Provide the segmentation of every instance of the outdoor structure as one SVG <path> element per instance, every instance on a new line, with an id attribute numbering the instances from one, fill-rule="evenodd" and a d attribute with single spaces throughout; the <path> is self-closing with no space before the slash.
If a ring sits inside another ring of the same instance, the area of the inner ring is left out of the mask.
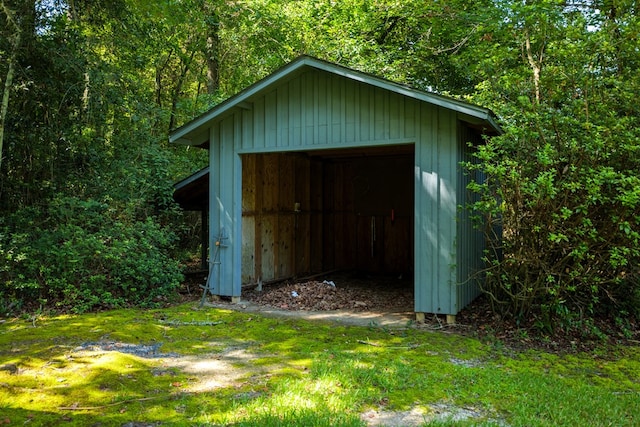
<path id="1" fill-rule="evenodd" d="M 466 187 L 471 177 L 463 173 L 460 162 L 469 158 L 469 143 L 482 144 L 482 135 L 494 135 L 500 131 L 488 109 L 412 88 L 304 55 L 171 133 L 170 142 L 208 148 L 210 157 L 209 168 L 175 185 L 178 201 L 202 209 L 202 195 L 208 193 L 210 284 L 215 294 L 239 299 L 243 284 L 334 270 L 356 270 L 372 274 L 412 275 L 414 280 L 416 314 L 431 313 L 455 315 L 479 294 L 479 288 L 471 275 L 481 267 L 483 236 L 473 228 L 466 210 L 461 208 L 471 199 Z"/>

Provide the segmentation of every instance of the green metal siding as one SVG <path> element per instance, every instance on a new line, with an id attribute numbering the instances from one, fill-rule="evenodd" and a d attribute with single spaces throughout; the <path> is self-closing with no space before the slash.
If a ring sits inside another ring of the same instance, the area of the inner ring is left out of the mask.
<path id="1" fill-rule="evenodd" d="M 456 314 L 457 289 L 455 285 L 457 281 L 455 266 L 456 261 L 455 244 L 456 237 L 457 175 L 457 144 L 456 113 L 425 104 L 421 104 L 420 137 L 416 145 L 415 162 L 415 241 L 415 312 Z"/>
<path id="2" fill-rule="evenodd" d="M 237 131 L 233 121 L 226 120 L 212 126 L 210 132 L 210 166 L 210 195 L 209 199 L 210 249 L 210 261 L 219 261 L 219 264 L 211 265 L 210 270 L 211 274 L 210 281 L 214 294 L 228 296 L 241 296 L 241 282 L 242 248 L 240 240 L 242 235 L 241 222 L 242 215 L 241 206 L 242 188 L 241 163 L 240 156 L 235 153 L 234 135 Z M 215 259 L 214 254 L 218 246 L 215 241 L 220 242 L 219 257 Z M 218 237 L 224 237 L 220 241 Z"/>
<path id="3" fill-rule="evenodd" d="M 341 77 L 316 70 L 312 70 L 281 84 L 276 88 L 251 100 L 250 110 L 243 111 L 241 120 L 247 120 L 238 128 L 241 132 L 239 152 L 248 153 L 279 151 L 288 151 L 373 145 L 404 144 L 415 141 L 414 127 L 404 115 L 407 103 L 415 104 L 419 102 L 389 91 L 362 83 L 347 80 Z M 230 115 L 223 120 L 234 120 L 237 115 Z"/>
<path id="4" fill-rule="evenodd" d="M 460 166 L 459 171 L 459 182 L 458 193 L 460 197 L 458 218 L 457 269 L 460 282 L 457 293 L 458 297 L 457 306 L 458 312 L 481 294 L 478 282 L 480 278 L 479 274 L 483 266 L 482 259 L 485 246 L 483 233 L 479 230 L 475 229 L 471 217 L 471 212 L 466 208 L 469 203 L 477 200 L 477 196 L 466 189 L 468 185 L 474 177 L 466 172 Z M 476 145 L 482 142 L 480 138 L 469 129 L 463 122 L 459 126 L 461 136 L 459 140 L 459 162 L 468 161 L 475 161 L 472 155 L 472 149 L 467 145 L 470 141 Z"/>

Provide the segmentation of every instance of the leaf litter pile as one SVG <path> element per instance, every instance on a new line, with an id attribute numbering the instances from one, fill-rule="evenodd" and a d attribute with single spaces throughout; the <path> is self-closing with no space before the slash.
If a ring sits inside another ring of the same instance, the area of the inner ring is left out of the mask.
<path id="1" fill-rule="evenodd" d="M 266 286 L 260 291 L 256 289 L 243 290 L 243 298 L 255 304 L 287 310 L 325 311 L 347 309 L 353 311 L 370 311 L 375 310 L 398 311 L 412 310 L 413 304 L 413 288 L 400 280 L 369 280 L 343 279 L 337 280 L 314 280 L 302 282 L 277 284 Z"/>

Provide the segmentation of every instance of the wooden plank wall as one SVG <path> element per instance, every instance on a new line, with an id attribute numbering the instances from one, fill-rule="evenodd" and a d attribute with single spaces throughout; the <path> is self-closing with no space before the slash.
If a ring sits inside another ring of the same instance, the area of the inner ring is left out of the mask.
<path id="1" fill-rule="evenodd" d="M 413 271 L 413 186 L 413 155 L 375 157 L 363 159 L 319 159 L 293 153 L 243 155 L 243 234 L 242 275 L 244 283 L 296 276 L 336 269 L 353 269 L 373 273 L 408 273 Z"/>
<path id="2" fill-rule="evenodd" d="M 353 269 L 373 273 L 409 273 L 413 271 L 413 155 L 383 156 L 327 161 L 325 181 L 325 221 L 327 225 L 324 244 L 326 266 L 331 269 Z"/>
<path id="3" fill-rule="evenodd" d="M 288 277 L 311 270 L 312 253 L 317 253 L 318 249 L 312 249 L 310 235 L 319 235 L 318 231 L 311 232 L 312 215 L 311 196 L 312 180 L 310 176 L 312 172 L 311 161 L 302 154 L 266 153 L 268 154 L 243 155 L 242 187 L 243 191 L 242 216 L 243 240 L 242 253 L 242 279 L 244 283 Z M 316 220 L 316 226 L 322 224 Z"/>

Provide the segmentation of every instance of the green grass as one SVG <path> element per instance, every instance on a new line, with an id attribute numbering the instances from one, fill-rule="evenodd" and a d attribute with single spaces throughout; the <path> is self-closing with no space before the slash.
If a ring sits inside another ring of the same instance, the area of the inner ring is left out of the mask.
<path id="1" fill-rule="evenodd" d="M 257 314 L 214 309 L 198 309 L 192 303 L 161 310 L 121 310 L 95 314 L 7 320 L 0 328 L 0 424 L 41 426 L 58 425 L 120 426 L 132 422 L 173 426 L 189 425 L 282 426 L 364 426 L 360 414 L 368 410 L 405 411 L 421 407 L 428 416 L 441 407 L 472 409 L 478 415 L 469 419 L 425 418 L 425 425 L 504 425 L 513 426 L 640 425 L 640 347 L 612 348 L 599 352 L 559 356 L 533 350 L 515 354 L 467 337 L 415 329 L 396 330 L 264 317 Z M 87 341 L 153 345 L 166 357 L 141 357 L 117 351 L 83 352 L 77 348 Z M 194 369 L 176 364 L 176 360 L 188 361 Z M 204 377 L 214 381 L 213 385 L 202 387 Z"/>

